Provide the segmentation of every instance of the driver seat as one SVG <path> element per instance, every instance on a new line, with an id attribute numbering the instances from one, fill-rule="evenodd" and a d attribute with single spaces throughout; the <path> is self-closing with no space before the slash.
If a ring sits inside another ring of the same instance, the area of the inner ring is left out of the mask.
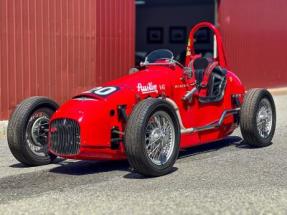
<path id="1" fill-rule="evenodd" d="M 226 85 L 226 75 L 227 71 L 219 66 L 215 66 L 217 67 L 213 68 L 208 78 L 208 81 L 206 86 L 207 88 L 206 96 L 201 96 L 200 95 L 199 100 L 201 103 L 220 102 L 224 96 L 225 89 Z"/>
<path id="2" fill-rule="evenodd" d="M 193 63 L 193 67 L 195 76 L 196 84 L 196 86 L 199 90 L 201 87 L 201 83 L 202 83 L 205 71 L 209 64 L 209 62 L 207 58 L 201 57 L 196 59 L 195 59 Z"/>
<path id="3" fill-rule="evenodd" d="M 197 91 L 199 102 L 202 103 L 220 102 L 224 96 L 224 93 L 226 85 L 226 70 L 218 66 L 218 62 L 209 59 L 204 57 L 197 57 L 191 64 L 192 70 L 194 71 L 195 81 L 195 88 L 192 90 L 187 92 L 183 98 L 184 102 L 185 101 L 191 102 L 193 96 Z"/>
<path id="4" fill-rule="evenodd" d="M 203 94 L 206 94 L 203 96 L 199 96 L 199 101 L 202 103 L 206 103 L 217 102 L 221 101 L 224 95 L 224 93 L 226 85 L 226 70 L 222 68 L 219 66 L 217 61 L 213 61 L 208 58 L 203 57 L 199 57 L 194 60 L 193 65 L 195 80 L 196 87 L 199 93 L 203 88 Z M 203 95 L 200 92 L 199 95 Z"/>

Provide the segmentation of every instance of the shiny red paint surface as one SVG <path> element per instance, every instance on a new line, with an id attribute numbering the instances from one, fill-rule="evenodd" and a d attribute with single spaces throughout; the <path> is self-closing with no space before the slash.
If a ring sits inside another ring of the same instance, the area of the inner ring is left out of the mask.
<path id="1" fill-rule="evenodd" d="M 37 95 L 50 97 L 61 103 L 77 93 L 112 79 L 125 75 L 134 64 L 135 18 L 135 5 L 134 0 L 11 0 L 0 0 L 0 116 L 0 120 L 7 119 L 11 112 L 19 102 L 28 97 Z"/>
<path id="2" fill-rule="evenodd" d="M 174 67 L 164 66 L 149 66 L 141 69 L 140 71 L 113 81 L 103 84 L 102 87 L 116 87 L 118 90 L 106 96 L 100 96 L 95 94 L 91 91 L 85 92 L 68 101 L 60 107 L 53 116 L 51 121 L 56 119 L 67 118 L 76 120 L 80 126 L 80 150 L 79 154 L 71 156 L 58 154 L 57 155 L 68 158 L 81 159 L 125 159 L 124 143 L 122 141 L 119 149 L 111 149 L 111 128 L 118 127 L 120 131 L 125 132 L 126 122 L 119 118 L 117 110 L 119 105 L 126 105 L 126 112 L 129 117 L 133 109 L 139 101 L 150 97 L 157 98 L 167 98 L 175 102 L 178 108 L 183 124 L 185 128 L 204 126 L 220 118 L 224 110 L 235 108 L 231 100 L 232 94 L 239 94 L 243 96 L 245 91 L 240 81 L 235 74 L 230 71 L 227 72 L 227 84 L 224 97 L 220 102 L 214 103 L 203 104 L 198 101 L 198 94 L 195 94 L 192 103 L 188 103 L 182 100 L 185 94 L 195 86 L 195 78 L 185 78 L 183 67 L 178 65 Z M 197 132 L 185 134 L 181 134 L 180 148 L 185 148 L 217 140 L 223 138 L 232 132 L 236 127 L 233 116 L 230 116 L 225 119 L 223 124 L 220 128 L 207 131 Z M 225 65 L 224 53 L 219 53 L 218 62 Z M 214 28 L 213 26 L 205 23 L 200 25 Z M 218 44 L 221 44 L 221 39 L 217 36 Z M 114 111 L 116 114 L 110 114 Z"/>
<path id="3" fill-rule="evenodd" d="M 218 17 L 219 15 L 218 24 L 219 28 L 222 34 L 226 55 L 229 65 L 238 75 L 247 88 L 256 87 L 282 87 L 287 85 L 287 74 L 286 70 L 287 64 L 286 56 L 287 44 L 286 40 L 287 36 L 287 15 L 286 10 L 287 4 L 287 0 L 278 0 L 274 1 L 266 0 L 252 0 L 248 1 L 228 0 L 221 0 L 219 3 Z"/>

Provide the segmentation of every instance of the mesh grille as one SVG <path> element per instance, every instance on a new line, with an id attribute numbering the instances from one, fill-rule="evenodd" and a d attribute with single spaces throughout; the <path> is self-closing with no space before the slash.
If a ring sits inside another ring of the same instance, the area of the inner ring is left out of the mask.
<path id="1" fill-rule="evenodd" d="M 79 153 L 80 145 L 80 129 L 79 125 L 76 120 L 66 119 L 57 119 L 53 121 L 52 122 L 50 126 L 50 139 L 51 143 L 50 144 L 52 150 L 57 153 L 61 155 L 74 155 Z"/>

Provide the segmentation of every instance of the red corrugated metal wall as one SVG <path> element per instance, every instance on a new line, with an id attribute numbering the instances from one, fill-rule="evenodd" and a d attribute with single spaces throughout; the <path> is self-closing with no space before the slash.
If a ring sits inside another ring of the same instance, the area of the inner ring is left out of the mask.
<path id="1" fill-rule="evenodd" d="M 230 66 L 239 76 L 248 87 L 278 87 L 287 85 L 287 21 L 287 15 L 286 11 L 287 5 L 287 0 L 278 0 L 274 1 L 266 0 L 248 0 L 243 1 L 233 0 L 221 0 L 219 6 L 219 25 L 222 33 L 228 62 Z"/>
<path id="2" fill-rule="evenodd" d="M 43 95 L 53 98 L 60 103 L 77 93 L 128 73 L 128 69 L 134 64 L 135 14 L 135 5 L 134 0 L 0 0 L 0 95 L 0 119 L 6 119 L 17 103 L 27 97 L 35 95 Z"/>

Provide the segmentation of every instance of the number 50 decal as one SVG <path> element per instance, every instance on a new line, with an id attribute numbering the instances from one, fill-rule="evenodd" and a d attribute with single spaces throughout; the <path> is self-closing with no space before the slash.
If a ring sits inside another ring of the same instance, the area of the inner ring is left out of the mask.
<path id="1" fill-rule="evenodd" d="M 112 87 L 98 87 L 90 91 L 93 93 L 100 96 L 107 96 L 117 91 L 118 89 L 118 87 L 114 87 L 110 86 Z"/>

